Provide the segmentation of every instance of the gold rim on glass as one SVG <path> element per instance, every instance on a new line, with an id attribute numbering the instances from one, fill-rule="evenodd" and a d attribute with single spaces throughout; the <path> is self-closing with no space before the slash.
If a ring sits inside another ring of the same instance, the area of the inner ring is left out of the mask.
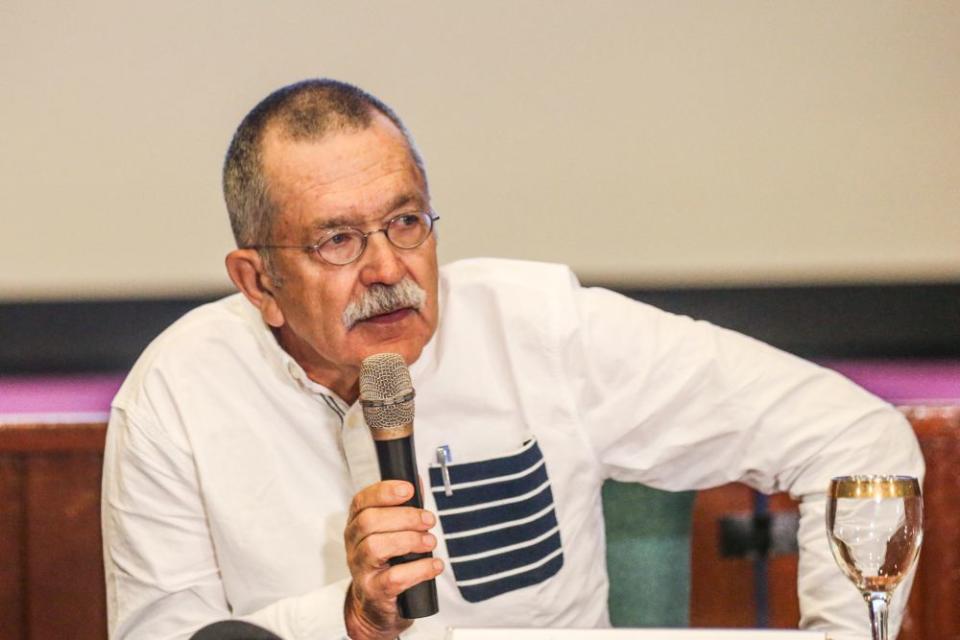
<path id="1" fill-rule="evenodd" d="M 921 490 L 917 478 L 910 476 L 886 475 L 855 475 L 851 476 L 842 476 L 831 479 L 827 494 L 833 498 L 871 498 L 875 499 L 894 498 L 921 497 Z"/>

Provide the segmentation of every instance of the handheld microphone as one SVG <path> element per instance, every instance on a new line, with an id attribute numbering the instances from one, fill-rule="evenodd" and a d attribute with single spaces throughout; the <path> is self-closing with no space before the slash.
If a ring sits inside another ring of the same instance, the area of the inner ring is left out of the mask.
<path id="1" fill-rule="evenodd" d="M 410 374 L 402 357 L 395 353 L 381 353 L 364 358 L 359 375 L 360 401 L 366 423 L 370 427 L 375 444 L 382 480 L 402 480 L 412 483 L 415 495 L 403 505 L 422 508 L 423 504 L 413 445 L 414 391 Z M 417 584 L 403 592 L 397 598 L 400 615 L 407 619 L 426 617 L 438 612 L 436 584 L 434 578 Z M 391 566 L 433 556 L 430 552 L 407 554 L 389 559 Z"/>

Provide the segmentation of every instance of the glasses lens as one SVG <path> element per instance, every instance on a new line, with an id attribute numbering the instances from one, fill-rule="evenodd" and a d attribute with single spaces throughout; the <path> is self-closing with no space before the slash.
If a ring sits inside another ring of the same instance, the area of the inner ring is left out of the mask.
<path id="1" fill-rule="evenodd" d="M 335 233 L 318 246 L 317 250 L 321 258 L 333 264 L 342 265 L 352 262 L 359 256 L 363 248 L 363 234 L 355 229 L 346 229 Z"/>
<path id="2" fill-rule="evenodd" d="M 428 213 L 411 213 L 401 215 L 391 220 L 388 225 L 386 232 L 389 240 L 396 246 L 402 248 L 414 248 L 423 243 L 430 234 L 432 226 L 432 221 Z"/>

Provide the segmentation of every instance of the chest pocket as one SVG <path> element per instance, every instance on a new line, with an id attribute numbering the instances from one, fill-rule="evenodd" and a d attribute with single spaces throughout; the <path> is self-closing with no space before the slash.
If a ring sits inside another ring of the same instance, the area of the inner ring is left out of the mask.
<path id="1" fill-rule="evenodd" d="M 541 583 L 557 573 L 563 565 L 561 538 L 551 488 L 543 455 L 536 441 L 532 439 L 517 451 L 508 456 L 461 464 L 448 464 L 450 496 L 447 492 L 441 466 L 434 464 L 429 470 L 430 482 L 456 583 L 461 594 L 468 602 L 478 602 L 515 590 Z"/>

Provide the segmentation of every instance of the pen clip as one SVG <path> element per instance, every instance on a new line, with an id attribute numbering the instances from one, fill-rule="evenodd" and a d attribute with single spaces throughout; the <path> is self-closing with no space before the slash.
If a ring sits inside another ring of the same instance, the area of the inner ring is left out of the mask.
<path id="1" fill-rule="evenodd" d="M 444 489 L 444 495 L 448 497 L 452 496 L 453 492 L 448 465 L 452 460 L 452 454 L 449 445 L 443 445 L 436 448 L 436 455 L 437 461 L 440 465 L 442 478 Z"/>

